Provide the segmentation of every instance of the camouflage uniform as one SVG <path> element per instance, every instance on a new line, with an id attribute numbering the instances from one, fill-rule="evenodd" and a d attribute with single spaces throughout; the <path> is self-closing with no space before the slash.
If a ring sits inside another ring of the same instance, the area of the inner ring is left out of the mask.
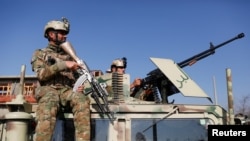
<path id="1" fill-rule="evenodd" d="M 90 99 L 81 92 L 73 92 L 72 87 L 75 81 L 76 75 L 77 74 L 67 69 L 65 63 L 66 60 L 73 60 L 66 53 L 57 46 L 48 45 L 46 48 L 37 50 L 33 54 L 31 63 L 32 65 L 32 69 L 36 74 L 41 86 L 36 89 L 36 96 L 38 103 L 38 107 L 36 113 L 37 126 L 36 129 L 36 141 L 51 141 L 52 138 L 58 112 L 62 106 L 70 105 L 72 112 L 74 116 L 75 136 L 77 141 L 90 141 Z"/>

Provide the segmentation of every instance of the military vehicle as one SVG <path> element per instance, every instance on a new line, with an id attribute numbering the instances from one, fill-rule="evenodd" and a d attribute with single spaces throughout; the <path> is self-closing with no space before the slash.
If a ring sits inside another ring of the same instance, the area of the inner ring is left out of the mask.
<path id="1" fill-rule="evenodd" d="M 169 96 L 175 94 L 181 94 L 185 96 L 206 98 L 211 102 L 211 98 L 186 74 L 182 68 L 208 56 L 214 53 L 216 49 L 244 36 L 243 32 L 235 37 L 223 43 L 216 46 L 210 44 L 210 48 L 180 63 L 175 63 L 172 59 L 156 58 L 149 58 L 156 65 L 157 69 L 150 71 L 146 77 L 142 81 L 142 85 L 134 92 L 132 98 L 130 88 L 130 74 L 109 73 L 98 76 L 94 76 L 92 71 L 90 71 L 85 62 L 78 58 L 71 44 L 68 42 L 62 46 L 75 60 L 85 67 L 81 72 L 83 77 L 78 78 L 77 85 L 85 84 L 86 92 L 92 98 L 91 107 L 91 141 L 171 141 L 175 140 L 182 141 L 190 140 L 195 141 L 208 141 L 208 125 L 225 125 L 234 124 L 233 115 L 229 112 L 219 105 L 176 104 L 167 100 Z M 12 101 L 0 104 L 1 108 L 0 125 L 0 141 L 32 141 L 35 137 L 35 120 L 36 103 L 28 103 L 23 97 L 23 85 L 25 82 L 25 66 L 22 66 L 19 87 L 14 99 Z M 59 115 L 53 137 L 53 141 L 74 141 L 74 127 L 71 114 L 66 106 L 63 110 L 63 114 Z M 151 100 L 145 98 L 146 94 L 151 94 Z M 141 94 L 144 94 L 144 98 L 142 98 Z"/>

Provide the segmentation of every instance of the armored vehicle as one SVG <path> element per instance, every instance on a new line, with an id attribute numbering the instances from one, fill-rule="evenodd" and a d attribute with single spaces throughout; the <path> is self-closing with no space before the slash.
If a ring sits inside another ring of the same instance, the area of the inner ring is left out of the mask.
<path id="1" fill-rule="evenodd" d="M 135 92 L 131 93 L 130 86 L 130 74 L 106 73 L 106 74 L 94 72 L 89 70 L 85 63 L 78 58 L 69 43 L 65 44 L 64 49 L 78 62 L 83 64 L 85 68 L 82 73 L 87 77 L 80 77 L 75 85 L 85 84 L 86 92 L 92 98 L 91 107 L 91 141 L 163 141 L 161 140 L 171 141 L 175 140 L 182 141 L 190 140 L 195 141 L 208 141 L 208 136 L 207 129 L 209 125 L 224 125 L 233 124 L 233 118 L 228 111 L 219 105 L 176 104 L 167 100 L 170 95 L 182 93 L 185 96 L 206 98 L 211 102 L 211 98 L 186 74 L 182 68 L 190 64 L 214 53 L 216 49 L 236 39 L 244 37 L 243 32 L 235 37 L 217 46 L 210 45 L 210 49 L 203 52 L 180 63 L 175 63 L 172 59 L 156 58 L 151 57 L 150 59 L 155 65 L 157 69 L 150 71 L 146 77 L 142 79 L 142 84 Z M 7 102 L 1 103 L 0 130 L 0 141 L 32 141 L 35 137 L 35 121 L 36 101 L 26 101 L 30 95 L 26 95 L 24 87 L 25 81 L 25 66 L 22 66 L 20 80 L 15 93 L 12 87 L 13 93 L 13 99 Z M 64 114 L 59 115 L 54 133 L 53 141 L 74 141 L 74 127 L 72 119 L 72 115 L 66 107 L 62 109 Z M 151 95 L 151 99 L 145 98 L 146 94 Z M 36 84 L 34 88 L 40 86 Z"/>

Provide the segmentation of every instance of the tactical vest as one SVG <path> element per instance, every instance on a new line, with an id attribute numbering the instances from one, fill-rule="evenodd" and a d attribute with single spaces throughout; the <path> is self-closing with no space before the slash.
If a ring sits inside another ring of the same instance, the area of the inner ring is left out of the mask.
<path id="1" fill-rule="evenodd" d="M 43 86 L 48 85 L 46 86 L 51 86 L 57 88 L 66 87 L 64 86 L 72 87 L 76 80 L 79 76 L 77 73 L 78 72 L 72 72 L 72 71 L 67 69 L 59 72 L 50 79 L 49 80 L 40 82 L 40 85 Z M 41 49 L 39 54 L 42 55 L 38 58 L 43 58 L 45 65 L 51 66 L 52 65 L 53 65 L 59 61 L 73 61 L 73 59 L 61 49 L 57 50 L 54 50 L 49 47 L 46 48 L 42 49 Z"/>

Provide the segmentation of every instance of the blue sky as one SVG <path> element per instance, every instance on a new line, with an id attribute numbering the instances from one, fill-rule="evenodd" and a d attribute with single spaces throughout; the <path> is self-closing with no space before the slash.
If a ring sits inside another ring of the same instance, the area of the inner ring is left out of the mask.
<path id="1" fill-rule="evenodd" d="M 213 78 L 215 78 L 216 90 L 218 103 L 227 109 L 227 94 L 226 71 L 228 67 L 232 72 L 232 82 L 234 101 L 236 107 L 240 98 L 250 94 L 249 86 L 250 54 L 250 42 L 249 38 L 250 32 L 250 19 L 249 15 L 250 11 L 250 2 L 247 0 L 76 0 L 72 1 L 64 0 L 45 0 L 41 1 L 27 0 L 23 1 L 13 0 L 0 0 L 1 36 L 0 40 L 1 46 L 0 65 L 1 63 L 0 75 L 20 75 L 21 65 L 26 65 L 26 75 L 33 75 L 30 64 L 31 56 L 35 49 L 42 48 L 47 45 L 47 41 L 43 36 L 43 29 L 46 23 L 50 20 L 59 19 L 64 16 L 68 18 L 71 24 L 71 29 L 68 39 L 74 47 L 79 57 L 86 61 L 91 69 L 98 69 L 105 71 L 110 65 L 114 58 L 128 57 L 128 67 L 126 72 L 130 74 L 131 81 L 137 77 L 146 77 L 146 74 L 157 67 L 150 61 L 149 57 L 167 58 L 173 60 L 178 63 L 196 54 L 208 49 L 211 41 L 215 46 L 234 37 L 240 33 L 245 33 L 245 37 L 239 40 L 237 40 L 218 49 L 215 54 L 198 62 L 192 66 L 183 68 L 186 73 L 214 100 L 214 87 Z M 175 103 L 196 103 L 211 104 L 207 99 L 185 98 L 180 94 L 169 97 L 169 100 L 175 99 Z"/>

